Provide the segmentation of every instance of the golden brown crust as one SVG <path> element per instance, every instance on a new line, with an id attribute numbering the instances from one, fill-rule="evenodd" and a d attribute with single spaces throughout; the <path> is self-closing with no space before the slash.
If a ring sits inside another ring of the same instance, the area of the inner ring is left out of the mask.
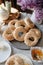
<path id="1" fill-rule="evenodd" d="M 10 21 L 8 25 L 9 26 L 14 26 L 15 28 L 15 23 L 19 21 L 16 19 L 14 19 Z"/>
<path id="2" fill-rule="evenodd" d="M 15 61 L 14 56 L 13 54 L 11 57 L 9 57 L 5 64 L 6 65 L 14 65 L 15 64 L 14 59 Z"/>
<path id="3" fill-rule="evenodd" d="M 19 21 L 15 23 L 15 26 L 16 28 L 21 26 L 24 27 L 24 28 L 27 32 L 29 28 L 26 24 L 24 20 L 19 20 Z"/>
<path id="4" fill-rule="evenodd" d="M 5 64 L 6 65 L 24 65 L 24 62 L 22 58 L 18 56 L 12 55 L 13 56 L 9 57 Z"/>
<path id="5" fill-rule="evenodd" d="M 26 21 L 25 22 L 30 29 L 34 27 L 34 25 L 32 21 L 28 18 L 24 20 Z"/>
<path id="6" fill-rule="evenodd" d="M 33 28 L 35 29 L 32 29 L 28 32 L 32 33 L 31 32 L 35 33 L 38 38 L 40 39 L 41 37 L 41 31 L 39 29 Z"/>
<path id="7" fill-rule="evenodd" d="M 14 26 L 9 26 L 9 27 L 12 32 L 16 29 L 15 28 Z"/>
<path id="8" fill-rule="evenodd" d="M 12 34 L 12 30 L 9 28 L 7 28 L 3 33 L 2 35 L 5 40 L 9 40 L 10 41 L 14 40 L 14 38 Z"/>
<path id="9" fill-rule="evenodd" d="M 36 45 L 39 39 L 36 35 L 36 34 L 32 32 L 30 34 L 29 32 L 25 35 L 24 40 L 25 44 L 28 46 L 32 46 Z"/>
<path id="10" fill-rule="evenodd" d="M 20 26 L 21 27 L 16 28 L 14 32 L 13 33 L 14 38 L 19 41 L 24 41 L 24 37 L 26 33 L 25 29 L 24 28 Z"/>

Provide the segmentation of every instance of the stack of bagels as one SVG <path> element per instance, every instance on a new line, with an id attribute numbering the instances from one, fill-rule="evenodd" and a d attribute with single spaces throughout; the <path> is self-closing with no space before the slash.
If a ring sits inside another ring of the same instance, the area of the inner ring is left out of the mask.
<path id="1" fill-rule="evenodd" d="M 32 21 L 28 18 L 24 19 L 25 20 L 21 19 L 22 20 L 15 19 L 11 20 L 8 24 L 8 28 L 4 31 L 2 35 L 5 40 L 12 41 L 15 39 L 16 41 L 23 42 L 28 46 L 32 46 L 36 45 L 40 38 L 41 38 L 41 34 L 40 30 L 36 28 Z"/>

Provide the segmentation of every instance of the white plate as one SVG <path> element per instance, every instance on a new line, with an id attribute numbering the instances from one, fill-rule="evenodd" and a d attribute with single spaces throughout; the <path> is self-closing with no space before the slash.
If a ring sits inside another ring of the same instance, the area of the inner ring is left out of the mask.
<path id="1" fill-rule="evenodd" d="M 6 48 L 3 50 L 4 49 L 0 49 L 0 63 L 2 63 L 6 61 L 10 55 L 11 53 L 11 48 L 8 42 L 6 41 L 0 36 L 0 43 L 1 47 L 3 44 Z"/>
<path id="2" fill-rule="evenodd" d="M 29 65 L 33 65 L 33 64 L 30 58 L 22 54 L 15 54 L 15 56 L 17 56 L 21 57 L 24 61 L 25 63 L 26 61 Z"/>

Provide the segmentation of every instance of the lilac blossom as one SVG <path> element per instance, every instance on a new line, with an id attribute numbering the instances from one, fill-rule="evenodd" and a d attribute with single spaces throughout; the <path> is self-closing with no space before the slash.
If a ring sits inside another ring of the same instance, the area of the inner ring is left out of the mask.
<path id="1" fill-rule="evenodd" d="M 17 0 L 17 3 L 18 1 L 21 5 L 21 9 L 24 10 L 28 8 L 29 9 L 30 8 L 34 8 L 35 12 L 35 18 L 36 16 L 37 20 L 39 20 L 43 19 L 43 0 Z"/>
<path id="2" fill-rule="evenodd" d="M 35 8 L 35 16 L 38 21 L 43 20 L 43 9 L 41 9 Z"/>
<path id="3" fill-rule="evenodd" d="M 22 8 L 27 9 L 27 5 L 28 6 L 31 8 L 38 7 L 42 7 L 43 9 L 43 0 L 17 0 L 18 3 L 20 3 Z"/>
<path id="4" fill-rule="evenodd" d="M 24 0 L 22 0 L 21 5 L 22 3 L 21 8 L 21 9 L 25 10 L 27 7 L 26 1 Z"/>

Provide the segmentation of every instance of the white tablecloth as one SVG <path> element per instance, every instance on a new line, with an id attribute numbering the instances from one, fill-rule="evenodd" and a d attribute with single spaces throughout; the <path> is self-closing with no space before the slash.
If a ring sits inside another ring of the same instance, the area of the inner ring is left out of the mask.
<path id="1" fill-rule="evenodd" d="M 18 53 L 23 54 L 29 57 L 30 58 L 31 58 L 30 55 L 30 51 L 28 50 L 20 50 L 13 47 L 12 48 L 12 54 L 14 54 Z M 34 65 L 43 65 L 43 64 L 38 63 L 34 63 Z M 5 63 L 1 64 L 0 65 L 5 65 Z"/>
<path id="2" fill-rule="evenodd" d="M 11 44 L 12 48 L 12 54 L 19 53 L 21 53 L 29 57 L 30 58 L 31 58 L 30 55 L 30 51 L 28 50 L 21 50 L 14 48 Z M 26 14 L 21 13 L 25 16 L 22 16 L 22 18 L 26 17 L 28 15 Z M 43 64 L 38 63 L 34 63 L 34 65 L 43 65 Z M 40 29 L 41 27 L 42 32 L 43 30 L 43 25 L 40 27 L 37 25 Z M 5 63 L 1 64 L 0 65 L 5 65 Z M 43 40 L 43 34 L 42 36 L 42 42 Z M 43 41 L 42 43 L 42 48 L 43 46 Z M 29 16 L 31 16 L 30 13 Z M 41 47 L 41 44 L 40 45 Z"/>

